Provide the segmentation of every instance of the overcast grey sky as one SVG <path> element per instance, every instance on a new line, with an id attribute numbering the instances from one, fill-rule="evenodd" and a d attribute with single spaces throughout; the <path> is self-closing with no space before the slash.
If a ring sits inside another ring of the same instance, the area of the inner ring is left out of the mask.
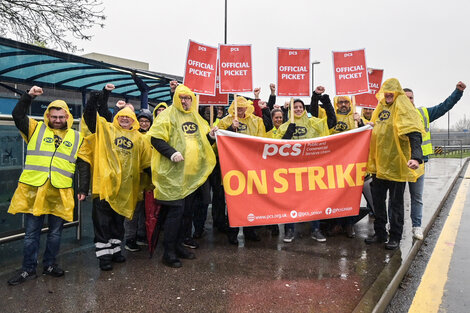
<path id="1" fill-rule="evenodd" d="M 302 0 L 279 1 L 265 0 L 228 0 L 228 44 L 252 44 L 254 85 L 262 88 L 261 97 L 267 99 L 269 92 L 269 82 L 276 82 L 276 47 L 311 48 L 311 59 L 322 62 L 315 67 L 315 85 L 325 85 L 327 94 L 334 95 L 334 87 L 331 52 L 365 48 L 368 67 L 384 69 L 384 79 L 395 77 L 399 79 L 403 87 L 413 88 L 415 95 L 415 103 L 419 106 L 433 106 L 443 101 L 455 88 L 456 83 L 460 80 L 470 85 L 470 42 L 468 33 L 470 29 L 470 2 L 451 0 L 443 1 L 429 0 L 397 1 L 365 0 L 312 1 Z M 94 36 L 91 42 L 77 41 L 78 46 L 84 49 L 83 53 L 96 52 L 148 62 L 151 70 L 179 75 L 183 75 L 188 39 L 214 46 L 224 41 L 224 0 L 182 0 L 178 1 L 122 0 L 103 0 L 107 17 L 105 29 L 93 29 Z M 470 119 L 470 95 L 465 95 L 451 112 L 451 125 L 465 116 Z M 447 128 L 447 115 L 434 122 L 433 127 Z"/>

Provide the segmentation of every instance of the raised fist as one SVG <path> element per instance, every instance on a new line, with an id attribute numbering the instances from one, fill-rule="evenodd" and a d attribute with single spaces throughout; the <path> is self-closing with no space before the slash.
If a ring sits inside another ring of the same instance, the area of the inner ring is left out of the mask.
<path id="1" fill-rule="evenodd" d="M 258 88 L 254 88 L 254 93 L 255 99 L 259 99 L 259 97 L 261 89 L 260 87 L 256 87 Z"/>
<path id="2" fill-rule="evenodd" d="M 177 81 L 173 80 L 174 81 L 170 81 L 170 88 L 172 92 L 174 92 L 179 83 Z"/>
<path id="3" fill-rule="evenodd" d="M 325 87 L 321 86 L 317 86 L 315 90 L 315 94 L 316 93 L 320 95 L 324 93 L 325 91 Z"/>
<path id="4" fill-rule="evenodd" d="M 114 88 L 115 90 L 115 86 L 114 85 L 109 83 L 110 84 L 106 84 L 105 89 L 109 91 L 113 90 Z"/>
<path id="5" fill-rule="evenodd" d="M 461 81 L 459 81 L 456 86 L 457 89 L 461 91 L 464 91 L 466 87 L 466 85 Z"/>
<path id="6" fill-rule="evenodd" d="M 37 86 L 33 86 L 29 91 L 28 94 L 31 96 L 38 96 L 43 94 L 43 90 L 42 88 Z"/>

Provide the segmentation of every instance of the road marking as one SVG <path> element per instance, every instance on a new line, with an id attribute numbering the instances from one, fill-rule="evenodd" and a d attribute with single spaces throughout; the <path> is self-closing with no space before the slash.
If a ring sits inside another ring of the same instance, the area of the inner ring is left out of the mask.
<path id="1" fill-rule="evenodd" d="M 451 208 L 447 219 L 434 249 L 412 303 L 408 312 L 411 313 L 418 313 L 425 312 L 429 313 L 438 312 L 442 299 L 446 282 L 448 278 L 448 272 L 458 231 L 467 194 L 470 184 L 470 179 L 463 179 Z M 470 166 L 465 173 L 465 178 L 470 178 Z"/>

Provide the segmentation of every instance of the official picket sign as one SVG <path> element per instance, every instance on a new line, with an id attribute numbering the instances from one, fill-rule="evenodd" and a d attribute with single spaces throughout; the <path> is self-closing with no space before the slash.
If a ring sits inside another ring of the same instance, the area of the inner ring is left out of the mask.
<path id="1" fill-rule="evenodd" d="M 361 197 L 368 156 L 371 127 L 367 126 L 339 134 L 319 138 L 300 140 L 280 140 L 256 137 L 221 130 L 217 131 L 217 142 L 230 225 L 234 227 L 300 222 L 357 215 L 359 211 Z"/>
<path id="2" fill-rule="evenodd" d="M 187 56 L 185 68 L 184 85 L 190 88 L 195 93 L 214 96 L 215 94 L 216 78 L 217 54 L 218 52 L 217 48 L 205 45 L 189 40 Z"/>
<path id="3" fill-rule="evenodd" d="M 354 95 L 369 92 L 368 78 L 365 55 L 365 49 L 360 50 L 337 52 L 333 52 L 333 65 L 336 91 L 336 95 Z"/>
<path id="4" fill-rule="evenodd" d="M 219 47 L 219 53 L 220 57 L 219 61 L 220 71 L 220 92 L 223 93 L 248 92 L 253 91 L 252 66 L 251 45 L 221 45 Z"/>
<path id="5" fill-rule="evenodd" d="M 356 106 L 371 108 L 375 109 L 378 103 L 378 99 L 376 98 L 376 94 L 380 88 L 382 83 L 383 75 L 383 69 L 375 69 L 369 68 L 368 71 L 369 85 L 369 89 L 370 89 L 369 93 L 360 94 L 355 97 L 356 102 Z"/>
<path id="6" fill-rule="evenodd" d="M 277 94 L 279 96 L 294 96 L 303 97 L 301 96 L 310 97 L 310 49 L 290 49 L 278 48 L 278 55 Z"/>
<path id="7" fill-rule="evenodd" d="M 216 87 L 215 96 L 200 95 L 199 102 L 200 105 L 228 105 L 229 101 L 229 95 L 227 94 L 221 94 L 219 90 L 220 88 L 219 68 L 217 68 L 216 85 Z"/>

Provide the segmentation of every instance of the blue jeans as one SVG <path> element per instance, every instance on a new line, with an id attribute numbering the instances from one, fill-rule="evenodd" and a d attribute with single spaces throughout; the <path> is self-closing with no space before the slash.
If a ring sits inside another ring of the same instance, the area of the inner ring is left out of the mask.
<path id="1" fill-rule="evenodd" d="M 311 226 L 311 232 L 315 232 L 314 231 L 319 229 L 320 225 L 320 221 L 319 220 L 315 220 L 310 222 Z M 289 223 L 284 225 L 286 234 L 288 230 L 290 230 L 294 231 L 295 227 L 295 223 Z"/>
<path id="2" fill-rule="evenodd" d="M 423 200 L 424 178 L 424 174 L 419 177 L 415 183 L 410 182 L 408 183 L 411 199 L 411 211 L 410 215 L 412 222 L 412 227 L 421 227 L 422 214 L 423 208 Z"/>
<path id="3" fill-rule="evenodd" d="M 43 226 L 45 215 L 37 216 L 30 214 L 24 214 L 25 222 L 25 230 L 24 247 L 23 252 L 24 256 L 22 268 L 23 270 L 32 271 L 36 270 L 39 247 L 41 230 Z M 46 248 L 43 259 L 43 266 L 46 267 L 55 264 L 55 260 L 60 248 L 60 243 L 64 220 L 62 218 L 52 215 L 48 215 L 48 224 L 49 230 L 47 236 Z"/>

